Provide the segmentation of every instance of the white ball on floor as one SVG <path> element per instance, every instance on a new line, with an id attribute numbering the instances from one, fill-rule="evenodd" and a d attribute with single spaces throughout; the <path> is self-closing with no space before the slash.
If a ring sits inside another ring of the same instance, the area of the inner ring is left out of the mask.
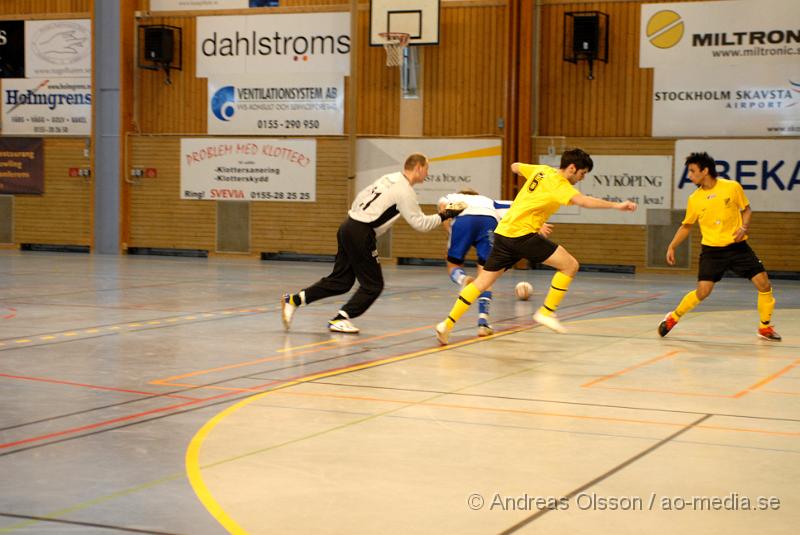
<path id="1" fill-rule="evenodd" d="M 533 286 L 529 282 L 523 281 L 518 283 L 515 287 L 515 293 L 516 297 L 520 300 L 525 301 L 529 299 L 533 293 Z"/>

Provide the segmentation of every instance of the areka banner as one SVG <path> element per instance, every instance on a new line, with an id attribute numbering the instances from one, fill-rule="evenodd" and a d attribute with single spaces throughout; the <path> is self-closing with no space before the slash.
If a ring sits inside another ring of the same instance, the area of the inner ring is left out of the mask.
<path id="1" fill-rule="evenodd" d="M 675 153 L 674 209 L 685 209 L 688 197 L 696 188 L 687 175 L 685 159 L 691 152 L 707 152 L 715 159 L 718 176 L 735 180 L 741 183 L 754 211 L 787 212 L 800 212 L 800 139 L 792 140 L 782 140 L 681 139 L 676 142 Z"/>

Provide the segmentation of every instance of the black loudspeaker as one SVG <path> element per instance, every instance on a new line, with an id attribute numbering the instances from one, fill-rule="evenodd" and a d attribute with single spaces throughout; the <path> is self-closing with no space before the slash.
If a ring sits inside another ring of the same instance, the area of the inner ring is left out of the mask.
<path id="1" fill-rule="evenodd" d="M 154 63 L 169 64 L 173 62 L 174 46 L 173 29 L 166 27 L 153 26 L 155 27 L 144 27 L 144 49 L 145 59 Z"/>
<path id="2" fill-rule="evenodd" d="M 598 57 L 598 50 L 600 25 L 599 16 L 595 15 L 574 16 L 573 23 L 573 54 L 576 56 L 585 56 Z"/>

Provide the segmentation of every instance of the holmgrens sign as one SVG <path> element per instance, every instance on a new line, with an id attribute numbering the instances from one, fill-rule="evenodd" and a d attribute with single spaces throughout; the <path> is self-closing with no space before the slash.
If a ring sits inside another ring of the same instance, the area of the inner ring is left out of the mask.
<path id="1" fill-rule="evenodd" d="M 350 60 L 350 15 L 346 13 L 316 13 L 312 14 L 281 14 L 241 16 L 197 17 L 196 68 L 198 77 L 213 77 L 220 74 L 261 74 L 298 72 L 319 73 L 340 73 L 349 74 Z"/>

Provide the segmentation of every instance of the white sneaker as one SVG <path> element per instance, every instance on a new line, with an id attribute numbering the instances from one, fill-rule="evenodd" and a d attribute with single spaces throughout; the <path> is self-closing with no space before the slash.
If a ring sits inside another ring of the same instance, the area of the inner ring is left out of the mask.
<path id="1" fill-rule="evenodd" d="M 337 332 L 344 333 L 355 334 L 359 333 L 359 329 L 355 326 L 347 319 L 338 319 L 334 320 L 329 320 L 329 330 L 332 332 Z"/>
<path id="2" fill-rule="evenodd" d="M 484 337 L 492 335 L 494 331 L 491 325 L 484 319 L 480 319 L 478 325 L 478 337 Z"/>
<path id="3" fill-rule="evenodd" d="M 446 320 L 436 325 L 435 330 L 436 335 L 437 339 L 441 345 L 447 345 L 450 331 L 447 327 Z"/>
<path id="4" fill-rule="evenodd" d="M 289 330 L 293 315 L 298 307 L 292 303 L 290 294 L 284 294 L 281 300 L 281 317 L 284 328 L 287 332 Z"/>
<path id="5" fill-rule="evenodd" d="M 559 321 L 555 314 L 549 315 L 545 315 L 537 311 L 533 316 L 533 320 L 542 325 L 558 333 L 564 334 L 568 331 Z"/>

